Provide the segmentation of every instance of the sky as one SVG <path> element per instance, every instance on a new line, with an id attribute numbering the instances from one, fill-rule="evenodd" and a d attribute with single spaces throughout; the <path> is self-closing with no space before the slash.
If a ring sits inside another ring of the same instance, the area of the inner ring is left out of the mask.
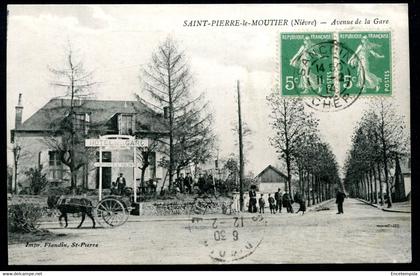
<path id="1" fill-rule="evenodd" d="M 93 89 L 97 99 L 112 100 L 134 100 L 134 92 L 142 96 L 140 82 L 141 68 L 148 63 L 155 48 L 169 36 L 174 38 L 187 55 L 195 85 L 190 93 L 197 95 L 204 92 L 214 115 L 214 129 L 219 141 L 219 157 L 223 158 L 238 151 L 232 129 L 237 120 L 236 81 L 240 80 L 243 119 L 253 132 L 247 139 L 252 146 L 246 150 L 247 163 L 246 170 L 257 174 L 269 164 L 280 166 L 277 154 L 270 144 L 269 139 L 274 133 L 269 120 L 270 111 L 266 98 L 276 84 L 279 72 L 278 38 L 280 33 L 295 31 L 354 30 L 355 26 L 295 27 L 285 26 L 202 28 L 182 27 L 184 20 L 208 19 L 281 19 L 306 18 L 329 22 L 334 19 L 375 18 L 390 19 L 390 24 L 383 26 L 370 26 L 375 30 L 392 30 L 393 64 L 393 99 L 400 112 L 406 117 L 408 127 L 410 106 L 409 99 L 408 31 L 407 5 L 348 5 L 309 5 L 302 5 L 146 5 L 23 5 L 9 5 L 7 40 L 7 90 L 8 138 L 14 125 L 14 107 L 17 103 L 19 93 L 23 94 L 23 120 L 27 119 L 53 97 L 62 96 L 64 91 L 49 85 L 53 78 L 47 66 L 58 67 L 63 63 L 66 42 L 70 41 L 88 70 L 94 70 L 94 80 L 100 83 Z M 313 111 L 320 122 L 319 128 L 323 139 L 330 144 L 341 167 L 351 144 L 351 136 L 355 126 L 369 102 L 376 98 L 362 98 L 346 109 L 336 112 Z"/>

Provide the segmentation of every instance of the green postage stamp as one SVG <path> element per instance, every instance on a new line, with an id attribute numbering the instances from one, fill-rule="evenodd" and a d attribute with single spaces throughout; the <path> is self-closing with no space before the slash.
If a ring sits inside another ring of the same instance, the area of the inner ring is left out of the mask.
<path id="1" fill-rule="evenodd" d="M 377 95 L 384 96 L 392 94 L 391 37 L 391 32 L 341 32 L 337 33 L 281 33 L 281 90 L 283 96 L 307 96 L 330 97 L 336 96 L 343 97 L 365 95 Z"/>

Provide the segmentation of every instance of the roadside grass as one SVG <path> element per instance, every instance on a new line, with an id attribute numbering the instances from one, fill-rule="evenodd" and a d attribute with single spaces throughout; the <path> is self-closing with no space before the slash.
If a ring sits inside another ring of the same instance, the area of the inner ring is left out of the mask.
<path id="1" fill-rule="evenodd" d="M 39 230 L 27 233 L 25 233 L 9 232 L 8 237 L 8 244 L 18 244 L 30 242 L 49 241 L 59 238 L 61 238 L 69 235 L 62 233 L 55 233 L 51 232 L 46 229 L 39 229 Z"/>

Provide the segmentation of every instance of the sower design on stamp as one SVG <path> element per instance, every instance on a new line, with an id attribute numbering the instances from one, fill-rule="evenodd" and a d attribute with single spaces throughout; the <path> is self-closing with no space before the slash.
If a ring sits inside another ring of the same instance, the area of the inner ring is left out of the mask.
<path id="1" fill-rule="evenodd" d="M 361 89 L 361 95 L 391 95 L 392 91 L 391 43 L 391 32 L 339 32 L 339 39 L 340 43 L 353 50 L 354 54 L 346 56 L 342 56 L 344 63 L 348 64 L 358 70 L 356 76 L 350 76 L 341 70 L 339 76 L 344 80 L 339 84 L 345 87 L 349 95 L 356 95 Z"/>
<path id="2" fill-rule="evenodd" d="M 297 96 L 301 95 L 308 96 L 324 95 L 333 94 L 333 71 L 330 65 L 332 64 L 332 44 L 324 44 L 318 47 L 319 43 L 327 41 L 332 41 L 333 37 L 333 33 L 285 33 L 281 35 L 281 66 L 282 96 Z"/>

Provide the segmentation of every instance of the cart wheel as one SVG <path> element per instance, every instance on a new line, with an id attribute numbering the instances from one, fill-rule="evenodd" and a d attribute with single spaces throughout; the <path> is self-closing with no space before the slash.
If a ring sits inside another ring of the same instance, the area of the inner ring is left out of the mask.
<path id="1" fill-rule="evenodd" d="M 125 208 L 123 204 L 119 200 L 112 198 L 107 198 L 102 200 L 97 204 L 96 211 L 96 215 L 100 224 L 105 227 L 116 227 L 121 225 L 125 223 L 129 216 L 129 212 Z"/>

